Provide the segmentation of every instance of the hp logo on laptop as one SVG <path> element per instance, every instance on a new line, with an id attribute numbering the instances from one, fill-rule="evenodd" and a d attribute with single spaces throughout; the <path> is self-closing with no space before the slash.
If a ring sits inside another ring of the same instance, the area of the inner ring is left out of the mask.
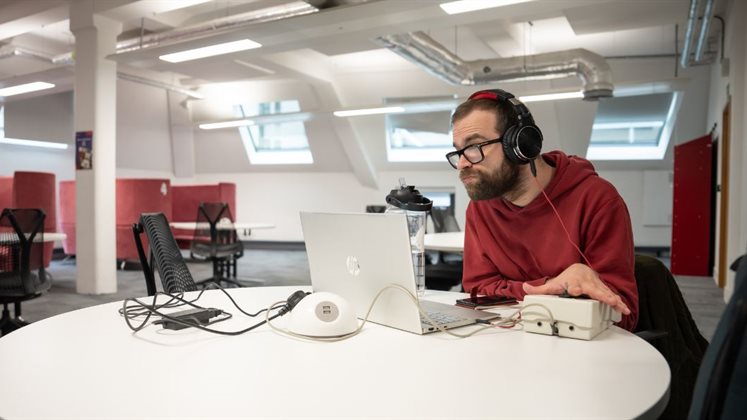
<path id="1" fill-rule="evenodd" d="M 358 276 L 360 273 L 360 265 L 357 257 L 353 256 L 348 256 L 346 259 L 346 264 L 347 270 L 350 274 L 354 276 Z"/>

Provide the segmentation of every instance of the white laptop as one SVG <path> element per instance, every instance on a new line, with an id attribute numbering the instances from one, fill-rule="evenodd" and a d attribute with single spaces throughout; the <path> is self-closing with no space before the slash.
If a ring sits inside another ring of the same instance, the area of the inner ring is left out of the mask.
<path id="1" fill-rule="evenodd" d="M 309 263 L 313 292 L 324 291 L 334 293 L 348 300 L 355 310 L 357 317 L 363 319 L 377 294 L 388 285 L 397 284 L 417 297 L 406 218 L 404 214 L 356 213 L 322 213 L 300 212 L 301 220 Z M 422 319 L 417 307 L 407 295 L 400 290 L 390 288 L 383 292 L 369 316 L 369 321 L 418 334 L 434 332 L 439 329 Z M 444 328 L 453 328 L 473 324 L 480 320 L 494 319 L 499 315 L 420 299 L 421 307 Z"/>

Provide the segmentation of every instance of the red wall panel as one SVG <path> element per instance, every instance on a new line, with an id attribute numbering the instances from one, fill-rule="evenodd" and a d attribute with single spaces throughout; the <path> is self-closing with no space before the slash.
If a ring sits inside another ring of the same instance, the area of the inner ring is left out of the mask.
<path id="1" fill-rule="evenodd" d="M 711 234 L 712 154 L 712 137 L 708 135 L 674 147 L 674 192 L 671 261 L 671 272 L 680 275 L 703 276 L 711 276 L 710 250 Z"/>

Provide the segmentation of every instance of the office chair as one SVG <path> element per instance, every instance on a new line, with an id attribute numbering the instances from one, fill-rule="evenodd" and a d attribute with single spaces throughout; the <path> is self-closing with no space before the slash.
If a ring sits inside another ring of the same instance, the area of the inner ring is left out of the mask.
<path id="1" fill-rule="evenodd" d="M 164 292 L 172 294 L 199 290 L 182 256 L 165 215 L 161 213 L 142 213 L 138 224 L 133 224 L 133 232 L 139 257 L 145 276 L 148 296 L 153 296 L 156 292 L 154 269 L 158 270 Z M 141 237 L 144 231 L 150 244 L 150 265 L 146 257 Z"/>
<path id="2" fill-rule="evenodd" d="M 645 339 L 663 355 L 669 365 L 671 374 L 670 400 L 661 417 L 663 419 L 680 419 L 685 418 L 692 399 L 694 385 L 703 356 L 709 343 L 700 333 L 685 302 L 673 276 L 667 267 L 656 258 L 644 255 L 635 255 L 635 275 L 639 297 L 639 318 L 635 333 Z"/>
<path id="3" fill-rule="evenodd" d="M 35 298 L 40 296 L 51 287 L 51 278 L 47 274 L 44 267 L 44 240 L 43 242 L 45 214 L 41 209 L 4 209 L 0 215 L 0 301 L 3 305 L 2 318 L 0 318 L 0 330 L 4 335 L 28 324 L 21 316 L 21 302 Z M 8 308 L 9 303 L 14 303 L 14 317 L 11 317 Z"/>
<path id="4" fill-rule="evenodd" d="M 196 283 L 206 283 L 210 282 L 219 284 L 223 282 L 239 287 L 243 286 L 236 279 L 236 274 L 237 259 L 243 256 L 244 248 L 233 225 L 232 216 L 227 203 L 219 202 L 203 202 L 199 204 L 196 220 L 196 226 L 190 250 L 193 255 L 211 261 L 213 265 L 213 275 L 209 278 Z"/>
<path id="5" fill-rule="evenodd" d="M 706 352 L 698 374 L 688 418 L 692 420 L 731 419 L 747 419 L 747 357 L 747 265 L 743 257 L 738 266 L 735 281 L 735 290 L 724 311 L 718 324 L 712 340 Z"/>
<path id="6" fill-rule="evenodd" d="M 426 288 L 436 290 L 450 290 L 453 286 L 462 284 L 463 269 L 462 254 L 454 253 L 435 252 L 436 256 L 435 261 L 426 260 L 425 271 L 425 276 Z M 457 232 L 461 231 L 453 212 L 446 208 L 437 207 L 433 207 L 430 212 L 432 223 L 436 233 L 449 232 Z"/>

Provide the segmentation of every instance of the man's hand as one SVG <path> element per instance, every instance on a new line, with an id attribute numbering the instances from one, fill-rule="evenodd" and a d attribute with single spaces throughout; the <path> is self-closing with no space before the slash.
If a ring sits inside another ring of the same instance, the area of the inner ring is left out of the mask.
<path id="1" fill-rule="evenodd" d="M 544 294 L 559 295 L 565 292 L 572 296 L 588 295 L 591 298 L 607 304 L 617 311 L 626 315 L 630 314 L 630 310 L 620 297 L 607 287 L 601 280 L 596 272 L 586 265 L 579 263 L 575 263 L 563 271 L 560 275 L 547 281 L 544 285 L 538 286 L 533 286 L 527 283 L 522 284 L 524 291 L 528 294 Z"/>

